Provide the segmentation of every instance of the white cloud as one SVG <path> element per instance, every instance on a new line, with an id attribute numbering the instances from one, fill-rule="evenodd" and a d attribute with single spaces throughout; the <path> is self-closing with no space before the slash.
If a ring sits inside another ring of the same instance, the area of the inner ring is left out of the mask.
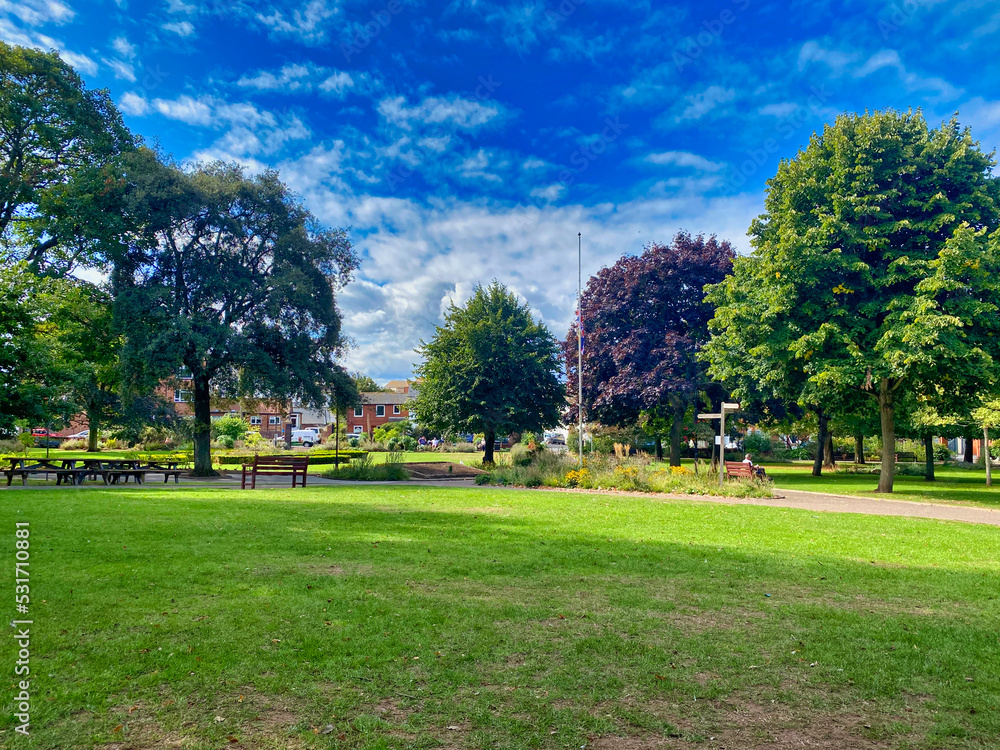
<path id="1" fill-rule="evenodd" d="M 954 99 L 961 95 L 961 91 L 940 77 L 924 77 L 908 71 L 896 50 L 887 49 L 874 54 L 854 73 L 854 77 L 863 78 L 887 68 L 897 71 L 900 80 L 908 91 L 927 91 L 936 92 L 940 98 L 949 100 Z"/>
<path id="2" fill-rule="evenodd" d="M 136 47 L 130 43 L 125 36 L 117 36 L 112 42 L 112 46 L 119 56 L 127 60 L 135 59 L 136 54 Z"/>
<path id="3" fill-rule="evenodd" d="M 166 31 L 176 34 L 182 37 L 188 37 L 194 35 L 195 29 L 192 23 L 185 20 L 186 21 L 172 22 L 162 24 L 161 28 Z"/>
<path id="4" fill-rule="evenodd" d="M 256 18 L 267 30 L 285 35 L 292 36 L 305 43 L 312 44 L 324 41 L 326 36 L 325 22 L 338 13 L 340 9 L 335 5 L 331 7 L 326 0 L 312 0 L 301 8 L 296 9 L 289 14 L 272 7 L 269 13 L 258 13 Z"/>
<path id="5" fill-rule="evenodd" d="M 7 0 L 0 0 L 0 11 L 14 16 L 22 22 L 31 26 L 38 26 L 49 23 L 61 24 L 66 23 L 74 18 L 75 12 L 67 5 L 59 0 L 21 0 L 17 2 L 11 2 Z"/>
<path id="6" fill-rule="evenodd" d="M 64 49 L 60 49 L 59 52 L 60 57 L 77 70 L 92 75 L 96 74 L 98 70 L 98 66 L 96 62 L 86 55 L 77 53 Z"/>
<path id="7" fill-rule="evenodd" d="M 666 165 L 689 168 L 712 172 L 719 171 L 724 165 L 707 159 L 697 154 L 681 151 L 666 151 L 668 152 L 653 153 L 645 157 L 645 161 L 658 165 Z"/>
<path id="8" fill-rule="evenodd" d="M 696 120 L 703 117 L 721 104 L 731 101 L 736 98 L 736 92 L 732 89 L 728 89 L 714 84 L 698 94 L 690 95 L 686 97 L 689 104 L 681 114 L 679 120 Z"/>
<path id="9" fill-rule="evenodd" d="M 429 125 L 449 125 L 463 129 L 474 129 L 501 118 L 504 114 L 499 104 L 495 102 L 484 104 L 454 95 L 448 97 L 428 97 L 415 106 L 408 106 L 403 95 L 380 100 L 377 110 L 388 122 L 409 130 L 414 124 Z"/>
<path id="10" fill-rule="evenodd" d="M 120 60 L 104 58 L 103 61 L 107 66 L 111 68 L 116 78 L 133 82 L 137 81 L 133 66 L 129 63 Z"/>
<path id="11" fill-rule="evenodd" d="M 857 61 L 859 56 L 856 52 L 849 52 L 836 49 L 829 49 L 814 41 L 807 41 L 800 50 L 798 61 L 798 68 L 801 72 L 811 63 L 816 62 L 825 65 L 836 75 L 842 74 L 846 69 Z"/>
<path id="12" fill-rule="evenodd" d="M 798 110 L 801 105 L 793 102 L 782 102 L 766 105 L 758 109 L 758 113 L 764 116 L 783 118 L 787 117 Z"/>
<path id="13" fill-rule="evenodd" d="M 133 92 L 126 92 L 120 99 L 118 103 L 119 108 L 126 114 L 137 116 L 145 116 L 149 111 L 150 107 L 148 101 L 140 95 Z"/>
<path id="14" fill-rule="evenodd" d="M 317 90 L 335 97 L 343 97 L 356 83 L 349 73 L 316 66 L 311 64 L 287 64 L 277 71 L 268 71 L 262 70 L 250 75 L 245 75 L 236 82 L 238 86 L 255 90 L 294 93 L 305 93 Z"/>

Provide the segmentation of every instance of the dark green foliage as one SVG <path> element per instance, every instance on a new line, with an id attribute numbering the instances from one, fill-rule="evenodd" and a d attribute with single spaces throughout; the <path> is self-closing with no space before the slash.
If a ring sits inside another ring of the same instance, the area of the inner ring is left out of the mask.
<path id="1" fill-rule="evenodd" d="M 345 230 L 322 229 L 271 170 L 249 178 L 239 166 L 220 164 L 201 166 L 189 172 L 148 161 L 128 178 L 135 201 L 158 205 L 157 213 L 116 260 L 114 275 L 116 313 L 126 339 L 122 359 L 132 388 L 142 392 L 185 366 L 191 373 L 197 431 L 195 436 L 196 474 L 212 471 L 208 436 L 211 392 L 279 400 L 296 399 L 309 405 L 354 403 L 358 395 L 350 376 L 336 362 L 344 344 L 335 292 L 349 280 L 358 260 Z"/>
<path id="2" fill-rule="evenodd" d="M 539 432 L 558 423 L 565 392 L 555 375 L 559 368 L 557 343 L 548 328 L 534 320 L 528 307 L 522 304 L 501 284 L 495 282 L 487 288 L 478 286 L 464 307 L 450 306 L 444 325 L 437 328 L 434 338 L 419 349 L 425 359 L 416 374 L 423 379 L 414 407 L 422 425 L 444 433 L 484 433 L 486 444 L 484 462 L 493 463 L 494 438 L 528 430 Z"/>

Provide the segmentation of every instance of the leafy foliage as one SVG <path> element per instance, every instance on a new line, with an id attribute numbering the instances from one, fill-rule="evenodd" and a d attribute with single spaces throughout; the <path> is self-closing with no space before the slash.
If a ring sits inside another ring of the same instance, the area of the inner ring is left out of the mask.
<path id="1" fill-rule="evenodd" d="M 195 436 L 195 473 L 210 473 L 209 422 L 211 389 L 232 395 L 248 394 L 267 399 L 294 399 L 320 407 L 330 402 L 352 403 L 358 396 L 352 380 L 336 362 L 344 344 L 335 293 L 349 279 L 358 261 L 345 230 L 322 229 L 271 170 L 249 178 L 239 166 L 220 164 L 199 166 L 188 173 L 172 166 L 146 163 L 146 171 L 132 176 L 137 200 L 155 200 L 161 208 L 148 228 L 152 242 L 134 241 L 117 260 L 113 276 L 116 310 L 125 337 L 123 363 L 133 389 L 147 389 L 183 365 L 192 373 L 195 415 L 199 428 Z"/>
<path id="2" fill-rule="evenodd" d="M 583 296 L 581 314 L 584 328 L 583 397 L 588 418 L 604 424 L 623 427 L 637 423 L 644 414 L 656 434 L 669 425 L 676 425 L 672 435 L 671 463 L 679 463 L 680 430 L 686 411 L 704 385 L 706 367 L 696 356 L 708 337 L 708 322 L 713 316 L 713 305 L 705 301 L 703 287 L 720 282 L 731 269 L 735 252 L 729 242 L 680 232 L 669 245 L 651 244 L 637 257 L 624 257 L 589 280 Z M 571 416 L 575 415 L 578 386 L 578 338 L 575 326 L 562 344 L 567 374 L 567 391 L 574 405 Z"/>
<path id="3" fill-rule="evenodd" d="M 486 444 L 484 462 L 492 462 L 495 436 L 528 430 L 541 431 L 558 423 L 563 390 L 556 376 L 558 368 L 558 345 L 548 328 L 534 320 L 528 307 L 522 304 L 501 284 L 495 282 L 487 288 L 478 286 L 464 307 L 450 306 L 444 325 L 437 328 L 434 338 L 419 349 L 424 359 L 416 374 L 424 379 L 414 405 L 422 426 L 445 433 L 484 433 Z"/>
<path id="4" fill-rule="evenodd" d="M 711 325 L 715 336 L 705 350 L 714 374 L 739 392 L 759 391 L 809 407 L 824 405 L 831 411 L 844 414 L 858 409 L 860 395 L 872 396 L 879 407 L 883 442 L 894 445 L 896 408 L 910 409 L 921 396 L 934 401 L 961 390 L 994 368 L 997 323 L 995 281 L 999 268 L 994 251 L 983 252 L 983 229 L 998 226 L 998 182 L 990 175 L 994 162 L 954 120 L 930 131 L 921 114 L 881 112 L 841 116 L 792 160 L 784 162 L 769 183 L 765 213 L 751 224 L 752 256 L 737 259 L 731 276 L 708 292 L 718 311 Z M 893 451 L 884 451 L 879 490 L 892 490 Z"/>

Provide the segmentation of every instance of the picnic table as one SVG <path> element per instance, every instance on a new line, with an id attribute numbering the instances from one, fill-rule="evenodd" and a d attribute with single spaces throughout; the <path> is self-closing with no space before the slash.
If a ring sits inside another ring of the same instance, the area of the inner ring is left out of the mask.
<path id="1" fill-rule="evenodd" d="M 61 485 L 64 481 L 68 481 L 72 484 L 80 484 L 86 472 L 85 468 L 77 466 L 78 459 L 55 459 L 51 460 L 11 457 L 10 462 L 10 468 L 3 470 L 7 480 L 7 486 L 11 485 L 15 476 L 21 477 L 22 486 L 27 486 L 27 480 L 29 476 L 55 474 L 57 485 Z"/>

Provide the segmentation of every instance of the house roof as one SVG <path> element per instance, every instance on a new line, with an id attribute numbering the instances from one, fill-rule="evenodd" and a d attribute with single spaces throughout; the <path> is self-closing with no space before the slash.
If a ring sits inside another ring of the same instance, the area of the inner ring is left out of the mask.
<path id="1" fill-rule="evenodd" d="M 379 405 L 401 405 L 409 401 L 413 397 L 408 393 L 382 392 L 363 392 L 361 395 L 363 403 Z"/>

